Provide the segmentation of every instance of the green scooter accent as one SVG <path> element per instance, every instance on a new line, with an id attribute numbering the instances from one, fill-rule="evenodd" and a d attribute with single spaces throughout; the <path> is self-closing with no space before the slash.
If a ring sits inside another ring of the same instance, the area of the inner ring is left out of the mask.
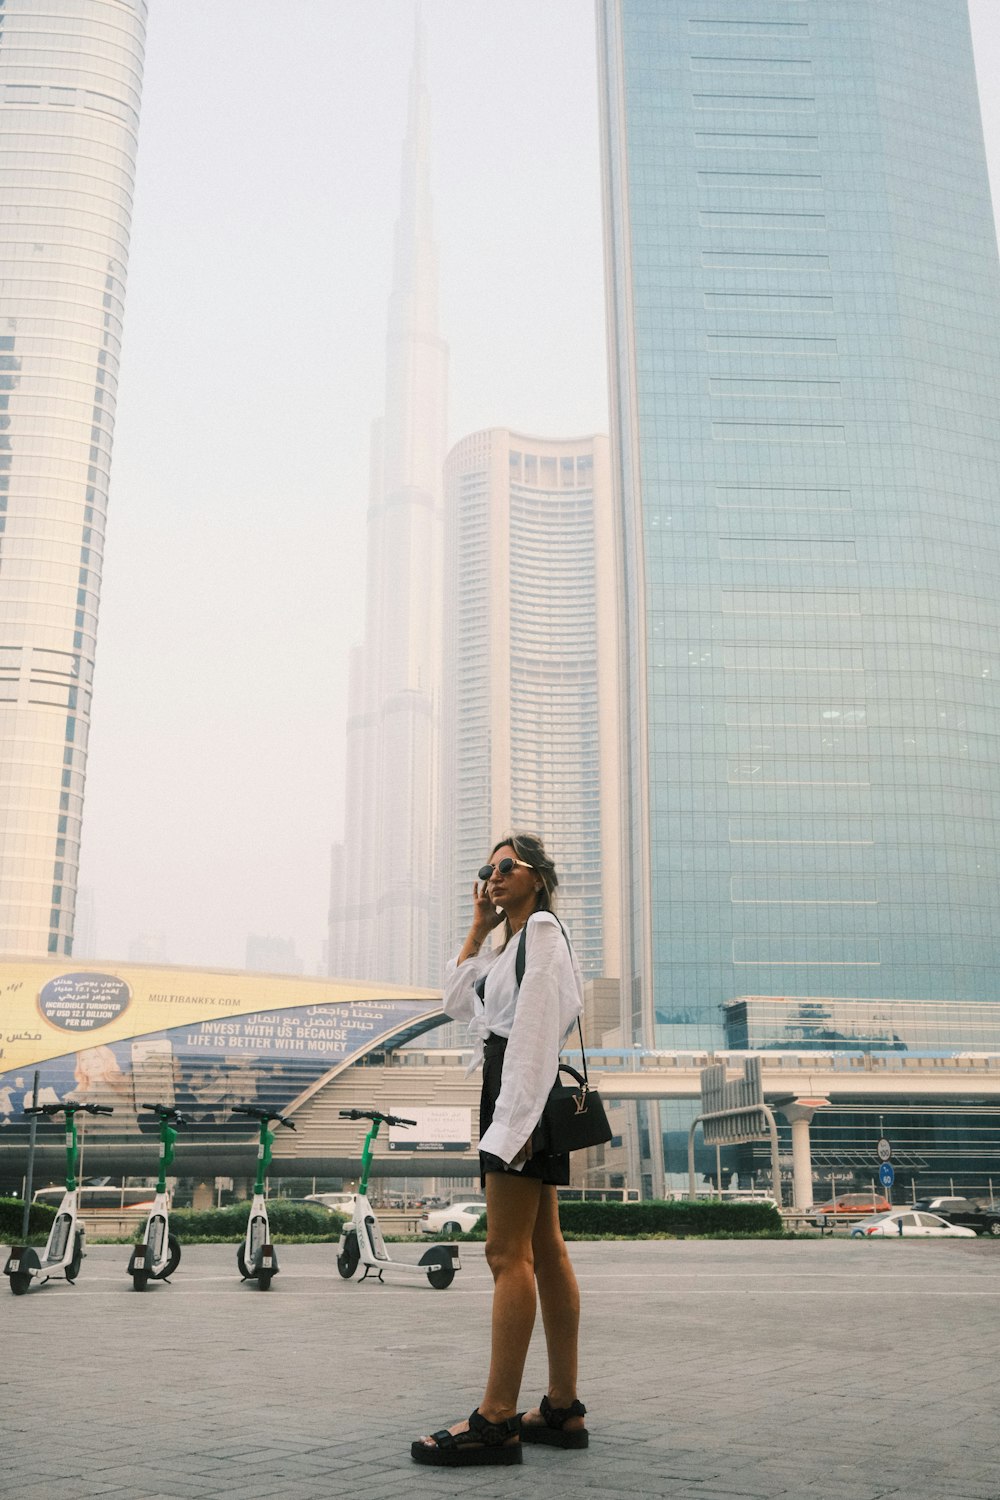
<path id="1" fill-rule="evenodd" d="M 174 1150 L 179 1128 L 188 1122 L 173 1106 L 145 1102 L 141 1108 L 151 1110 L 159 1122 L 159 1169 L 154 1202 L 147 1219 L 142 1239 L 134 1246 L 127 1270 L 136 1291 L 144 1291 L 150 1279 L 168 1282 L 181 1259 L 181 1247 L 176 1237 L 169 1233 L 170 1198 L 167 1189 L 167 1169 L 174 1159 Z"/>
<path id="2" fill-rule="evenodd" d="M 93 1115 L 113 1114 L 113 1107 L 69 1101 L 62 1103 L 26 1107 L 24 1114 L 54 1116 L 62 1112 L 66 1117 L 65 1143 L 66 1148 L 65 1191 L 41 1258 L 32 1246 L 13 1246 L 2 1273 L 8 1275 L 13 1295 L 25 1295 L 36 1278 L 41 1286 L 60 1270 L 68 1283 L 73 1284 L 78 1276 L 85 1253 L 85 1227 L 79 1220 L 79 1192 L 76 1172 L 79 1153 L 76 1115 L 81 1112 Z"/>
<path id="3" fill-rule="evenodd" d="M 378 1282 L 383 1282 L 383 1272 L 398 1274 L 403 1280 L 426 1279 L 432 1288 L 447 1289 L 461 1266 L 457 1244 L 436 1245 L 423 1253 L 418 1263 L 395 1261 L 388 1254 L 377 1218 L 367 1196 L 368 1183 L 374 1144 L 381 1125 L 412 1126 L 415 1121 L 370 1110 L 339 1110 L 340 1117 L 354 1120 L 366 1119 L 371 1122 L 363 1147 L 359 1185 L 351 1225 L 345 1224 L 338 1247 L 337 1265 L 340 1275 L 346 1280 L 353 1278 L 360 1263 L 365 1269 L 358 1282 L 364 1282 L 372 1270 L 376 1272 Z"/>
<path id="4" fill-rule="evenodd" d="M 234 1106 L 233 1113 L 259 1120 L 259 1138 L 256 1175 L 251 1206 L 244 1241 L 237 1251 L 237 1264 L 243 1281 L 255 1281 L 259 1290 L 269 1291 L 273 1276 L 279 1272 L 278 1257 L 271 1242 L 265 1195 L 265 1183 L 275 1136 L 268 1128 L 269 1122 L 275 1121 L 295 1131 L 295 1124 L 277 1111 L 261 1109 L 254 1106 Z"/>

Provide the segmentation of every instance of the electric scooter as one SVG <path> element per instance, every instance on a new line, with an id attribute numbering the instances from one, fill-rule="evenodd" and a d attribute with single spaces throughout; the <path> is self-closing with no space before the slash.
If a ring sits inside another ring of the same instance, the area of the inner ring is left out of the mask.
<path id="1" fill-rule="evenodd" d="M 257 1161 L 257 1173 L 253 1190 L 253 1196 L 244 1241 L 237 1251 L 237 1263 L 243 1280 L 256 1280 L 258 1290 L 269 1291 L 272 1278 L 279 1270 L 277 1254 L 271 1242 L 264 1188 L 267 1169 L 271 1160 L 274 1135 L 268 1128 L 269 1121 L 276 1120 L 286 1127 L 295 1130 L 295 1124 L 275 1110 L 266 1110 L 251 1106 L 234 1106 L 233 1112 L 259 1120 L 260 1132 Z"/>
<path id="2" fill-rule="evenodd" d="M 178 1128 L 187 1123 L 174 1107 L 157 1104 L 144 1103 L 141 1108 L 151 1110 L 160 1124 L 159 1171 L 154 1202 L 147 1218 L 143 1237 L 133 1248 L 127 1272 L 132 1278 L 135 1291 L 144 1291 L 150 1279 L 168 1281 L 181 1260 L 181 1247 L 176 1237 L 169 1233 L 169 1215 L 170 1201 L 166 1181 L 166 1170 L 173 1160 Z"/>
<path id="3" fill-rule="evenodd" d="M 35 1279 L 40 1286 L 61 1271 L 67 1282 L 73 1284 L 78 1276 L 85 1253 L 86 1230 L 79 1216 L 79 1191 L 76 1174 L 79 1153 L 76 1114 L 82 1111 L 92 1115 L 113 1114 L 113 1107 L 71 1102 L 25 1107 L 24 1114 L 54 1116 L 63 1112 L 66 1117 L 66 1164 L 65 1191 L 41 1258 L 34 1247 L 14 1245 L 2 1273 L 9 1277 L 12 1294 L 24 1295 Z"/>
<path id="4" fill-rule="evenodd" d="M 451 1284 L 457 1270 L 461 1269 L 457 1245 L 436 1245 L 424 1252 L 418 1263 L 394 1261 L 389 1256 L 376 1216 L 367 1196 L 369 1174 L 375 1141 L 381 1124 L 410 1126 L 417 1122 L 373 1111 L 352 1109 L 339 1111 L 340 1117 L 356 1120 L 366 1119 L 372 1122 L 364 1143 L 360 1181 L 350 1226 L 345 1224 L 338 1246 L 337 1269 L 344 1279 L 351 1279 L 361 1264 L 365 1272 L 358 1279 L 359 1283 L 367 1279 L 369 1272 L 376 1271 L 378 1281 L 383 1282 L 383 1272 L 388 1271 L 408 1280 L 427 1278 L 432 1288 L 445 1289 Z"/>

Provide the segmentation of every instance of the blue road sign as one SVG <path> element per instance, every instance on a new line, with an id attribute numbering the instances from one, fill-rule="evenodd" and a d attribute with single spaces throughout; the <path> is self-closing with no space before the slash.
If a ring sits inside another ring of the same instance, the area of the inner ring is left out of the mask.
<path id="1" fill-rule="evenodd" d="M 879 1172 L 879 1180 L 882 1186 L 887 1187 L 891 1187 L 894 1182 L 894 1169 L 891 1163 L 885 1162 L 880 1165 Z"/>

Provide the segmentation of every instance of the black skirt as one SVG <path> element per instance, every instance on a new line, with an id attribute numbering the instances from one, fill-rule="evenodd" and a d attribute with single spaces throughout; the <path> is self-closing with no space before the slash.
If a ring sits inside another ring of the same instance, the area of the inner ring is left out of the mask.
<path id="1" fill-rule="evenodd" d="M 570 1183 L 570 1154 L 556 1155 L 544 1150 L 534 1150 L 531 1159 L 519 1168 L 513 1168 L 492 1153 L 480 1151 L 481 1184 L 485 1187 L 486 1174 L 492 1172 L 505 1172 L 539 1180 L 549 1185 L 564 1186 Z M 483 1077 L 480 1105 L 480 1140 L 492 1122 L 496 1103 L 501 1087 L 504 1055 L 508 1038 L 490 1033 L 484 1044 Z"/>

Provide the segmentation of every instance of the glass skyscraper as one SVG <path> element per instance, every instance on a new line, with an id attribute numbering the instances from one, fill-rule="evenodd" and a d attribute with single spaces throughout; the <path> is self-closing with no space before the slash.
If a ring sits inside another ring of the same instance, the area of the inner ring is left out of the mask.
<path id="1" fill-rule="evenodd" d="M 0 951 L 71 954 L 87 745 L 137 138 L 146 12 L 144 0 L 0 0 L 0 566 Z"/>
<path id="2" fill-rule="evenodd" d="M 1000 807 L 1000 277 L 965 0 L 599 0 L 614 474 L 620 510 L 626 593 L 626 810 L 623 978 L 633 1038 L 665 1046 L 722 1044 L 724 1003 L 740 995 L 978 1001 L 996 998 L 1000 967 L 998 855 Z M 644 1157 L 657 1152 L 654 1120 Z"/>

